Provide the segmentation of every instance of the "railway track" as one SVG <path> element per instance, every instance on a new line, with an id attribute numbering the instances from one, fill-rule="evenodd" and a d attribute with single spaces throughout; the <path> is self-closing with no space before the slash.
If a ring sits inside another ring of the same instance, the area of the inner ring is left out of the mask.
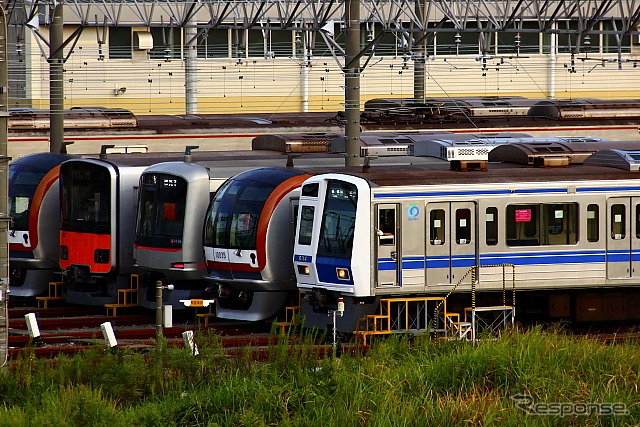
<path id="1" fill-rule="evenodd" d="M 129 312 L 116 317 L 104 315 L 105 308 L 99 307 L 87 307 L 61 306 L 44 310 L 31 307 L 10 307 L 9 324 L 8 358 L 13 361 L 26 353 L 41 358 L 54 358 L 62 354 L 70 355 L 100 345 L 105 346 L 101 325 L 106 322 L 111 322 L 120 349 L 126 347 L 143 351 L 156 348 L 156 336 L 155 313 L 149 310 L 133 309 Z M 216 334 L 223 349 L 231 354 L 244 347 L 250 346 L 257 349 L 275 343 L 279 338 L 270 334 L 270 325 L 266 323 L 258 324 L 226 321 L 222 319 L 211 321 L 206 325 L 197 325 L 195 311 L 187 310 L 175 315 L 173 327 L 163 327 L 163 336 L 168 346 L 184 346 L 182 333 L 189 330 L 205 335 Z M 35 313 L 40 334 L 35 340 L 30 334 L 24 317 L 29 313 Z"/>

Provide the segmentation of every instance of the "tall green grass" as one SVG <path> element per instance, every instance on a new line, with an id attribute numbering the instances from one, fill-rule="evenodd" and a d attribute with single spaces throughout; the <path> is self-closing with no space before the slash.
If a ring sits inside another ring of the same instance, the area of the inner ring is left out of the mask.
<path id="1" fill-rule="evenodd" d="M 611 345 L 538 330 L 525 333 L 505 333 L 500 339 L 473 344 L 459 342 L 435 342 L 425 338 L 408 339 L 400 336 L 377 340 L 367 353 L 345 354 L 339 358 L 319 358 L 314 350 L 315 333 L 296 340 L 294 345 L 284 339 L 269 347 L 266 361 L 256 362 L 249 348 L 236 357 L 227 357 L 216 335 L 198 336 L 199 356 L 194 358 L 186 349 L 162 346 L 163 350 L 144 357 L 124 349 L 114 354 L 100 347 L 71 358 L 60 357 L 55 363 L 38 360 L 28 352 L 8 369 L 0 373 L 0 426 L 9 426 L 384 426 L 555 425 L 608 426 L 635 425 L 640 424 L 640 344 L 632 342 Z M 567 402 L 620 403 L 626 405 L 627 415 L 606 416 L 588 415 L 551 416 L 528 415 L 517 407 L 511 395 L 527 394 L 540 403 Z"/>

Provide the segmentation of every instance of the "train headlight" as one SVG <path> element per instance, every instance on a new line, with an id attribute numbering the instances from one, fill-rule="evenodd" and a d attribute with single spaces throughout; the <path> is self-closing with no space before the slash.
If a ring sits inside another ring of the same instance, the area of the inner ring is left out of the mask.
<path id="1" fill-rule="evenodd" d="M 109 250 L 105 249 L 96 249 L 94 253 L 94 262 L 97 263 L 105 264 L 109 262 Z"/>
<path id="2" fill-rule="evenodd" d="M 345 268 L 337 268 L 336 271 L 338 279 L 343 280 L 349 280 L 350 278 L 349 270 Z"/>
<path id="3" fill-rule="evenodd" d="M 310 273 L 310 269 L 308 265 L 298 265 L 297 267 L 299 275 L 309 275 Z"/>
<path id="4" fill-rule="evenodd" d="M 64 245 L 61 245 L 60 248 L 60 258 L 63 260 L 68 260 L 68 247 Z"/>

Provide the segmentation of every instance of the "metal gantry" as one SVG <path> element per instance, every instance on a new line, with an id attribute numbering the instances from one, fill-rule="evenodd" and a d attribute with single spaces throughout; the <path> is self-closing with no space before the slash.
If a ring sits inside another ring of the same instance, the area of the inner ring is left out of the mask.
<path id="1" fill-rule="evenodd" d="M 345 116 L 347 120 L 347 164 L 353 165 L 359 137 L 359 76 L 386 34 L 391 33 L 404 40 L 406 57 L 414 62 L 414 98 L 419 99 L 424 96 L 426 45 L 439 33 L 477 33 L 484 68 L 490 51 L 492 35 L 499 33 L 539 33 L 552 35 L 550 43 L 554 47 L 554 36 L 568 34 L 573 56 L 588 46 L 588 37 L 599 35 L 612 35 L 618 47 L 618 63 L 620 68 L 623 38 L 629 36 L 638 37 L 640 21 L 640 0 L 518 0 L 294 0 L 145 0 L 5 0 L 9 26 L 29 28 L 48 49 L 40 48 L 50 64 L 51 81 L 61 81 L 60 72 L 84 29 L 92 27 L 167 27 L 184 29 L 187 52 L 185 56 L 185 96 L 187 113 L 195 113 L 197 105 L 193 51 L 198 41 L 210 31 L 215 29 L 279 31 L 297 31 L 320 35 L 329 48 L 345 75 Z M 65 147 L 57 130 L 62 128 L 60 115 L 52 114 L 52 152 Z M 345 47 L 335 41 L 329 28 L 338 22 L 347 35 Z M 60 87 L 53 85 L 51 89 L 51 110 L 56 112 L 63 103 Z M 75 26 L 73 33 L 62 41 L 57 26 L 63 15 L 65 24 Z M 360 27 L 376 28 L 376 34 L 361 43 Z M 98 35 L 98 46 L 105 42 Z M 48 32 L 41 31 L 41 26 L 49 28 Z"/>

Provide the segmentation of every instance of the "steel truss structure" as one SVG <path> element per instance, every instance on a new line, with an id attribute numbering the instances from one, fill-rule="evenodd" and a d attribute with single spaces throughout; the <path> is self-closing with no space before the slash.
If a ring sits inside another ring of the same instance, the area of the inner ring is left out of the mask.
<path id="1" fill-rule="evenodd" d="M 360 22 L 381 25 L 384 32 L 408 32 L 421 33 L 424 38 L 440 32 L 462 32 L 469 31 L 480 34 L 489 34 L 497 32 L 524 33 L 572 34 L 580 38 L 586 35 L 608 34 L 619 36 L 639 34 L 640 16 L 640 0 L 607 0 L 603 1 L 559 0 L 554 1 L 542 0 L 497 1 L 459 0 L 434 1 L 424 0 L 360 0 Z M 82 28 L 112 26 L 167 26 L 198 29 L 201 33 L 213 29 L 256 29 L 310 31 L 320 31 L 330 22 L 344 22 L 346 1 L 324 0 L 248 0 L 240 1 L 204 0 L 153 0 L 149 1 L 131 0 L 65 0 L 61 2 L 54 0 L 7 0 L 6 4 L 8 24 L 35 27 L 39 25 L 49 26 L 53 20 L 53 10 L 60 2 L 64 4 L 65 24 L 78 25 Z M 523 27 L 523 22 L 534 22 L 536 26 Z M 564 23 L 569 21 L 578 23 L 570 28 Z"/>

